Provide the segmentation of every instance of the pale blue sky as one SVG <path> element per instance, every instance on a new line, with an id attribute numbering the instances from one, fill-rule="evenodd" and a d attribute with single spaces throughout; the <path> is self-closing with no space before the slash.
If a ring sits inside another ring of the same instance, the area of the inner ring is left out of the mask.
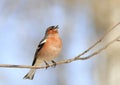
<path id="1" fill-rule="evenodd" d="M 88 48 L 90 43 L 89 38 L 93 37 L 94 33 L 93 25 L 92 20 L 91 10 L 89 6 L 89 5 L 84 6 L 79 8 L 81 9 L 77 9 L 77 7 L 73 8 L 69 14 L 61 4 L 57 3 L 51 6 L 50 6 L 46 9 L 40 10 L 43 8 L 37 9 L 32 9 L 30 5 L 27 12 L 24 9 L 27 4 L 28 4 L 29 0 L 20 0 L 17 5 L 12 5 L 8 6 L 10 4 L 14 2 L 13 0 L 8 2 L 1 0 L 0 3 L 0 48 L 1 46 L 0 52 L 1 60 L 0 58 L 0 63 L 5 64 L 29 65 L 31 65 L 33 58 L 34 53 L 37 45 L 44 35 L 44 33 L 47 27 L 53 25 L 59 25 L 60 29 L 59 29 L 61 37 L 62 37 L 63 41 L 63 49 L 67 53 L 61 54 L 62 56 L 66 56 L 64 59 L 70 58 L 75 56 L 82 52 L 86 49 Z M 35 79 L 31 81 L 29 80 L 23 80 L 22 78 L 28 71 L 28 69 L 16 69 L 0 68 L 0 85 L 52 85 L 56 85 L 58 84 L 57 79 L 58 79 L 56 75 L 58 69 L 64 65 L 65 69 L 64 77 L 66 77 L 68 85 L 94 85 L 91 70 L 93 63 L 93 59 L 89 59 L 91 60 L 73 62 L 69 64 L 58 66 L 55 68 L 51 68 L 47 70 L 43 69 L 42 70 L 38 70 L 35 76 Z M 47 5 L 47 0 L 43 1 L 42 2 Z M 9 8 L 13 7 L 12 12 Z M 5 4 L 7 4 L 8 7 L 5 7 Z M 34 14 L 34 12 L 39 14 Z M 63 81 L 65 80 L 60 79 Z M 44 9 L 44 4 L 43 7 Z M 68 34 L 71 33 L 73 34 Z"/>

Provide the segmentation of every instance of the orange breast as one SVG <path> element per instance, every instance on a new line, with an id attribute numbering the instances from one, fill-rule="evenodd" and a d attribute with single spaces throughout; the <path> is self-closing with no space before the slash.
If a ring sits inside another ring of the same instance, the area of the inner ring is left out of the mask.
<path id="1" fill-rule="evenodd" d="M 52 60 L 58 56 L 62 48 L 62 42 L 60 38 L 58 37 L 49 37 L 43 47 L 38 54 L 38 57 L 43 60 L 48 61 Z"/>

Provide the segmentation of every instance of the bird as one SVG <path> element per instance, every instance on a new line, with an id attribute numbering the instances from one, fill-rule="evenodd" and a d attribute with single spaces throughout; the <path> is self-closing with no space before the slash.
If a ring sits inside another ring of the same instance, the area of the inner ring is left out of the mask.
<path id="1" fill-rule="evenodd" d="M 56 26 L 52 26 L 48 27 L 45 33 L 44 37 L 40 42 L 37 47 L 36 51 L 34 55 L 34 60 L 33 58 L 32 66 L 39 66 L 44 62 L 47 66 L 50 64 L 46 63 L 51 61 L 53 64 L 54 65 L 56 65 L 56 61 L 55 63 L 54 58 L 58 57 L 61 51 L 62 47 L 62 41 L 59 34 L 58 29 L 59 28 L 58 25 Z M 30 71 L 22 78 L 24 79 L 28 79 L 33 80 L 36 70 L 37 69 L 30 69 Z"/>

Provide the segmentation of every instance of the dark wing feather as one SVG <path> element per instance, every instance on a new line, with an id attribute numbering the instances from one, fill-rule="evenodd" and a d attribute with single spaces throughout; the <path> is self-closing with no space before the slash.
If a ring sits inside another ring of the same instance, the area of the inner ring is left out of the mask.
<path id="1" fill-rule="evenodd" d="M 34 57 L 34 59 L 32 65 L 32 67 L 35 63 L 37 58 L 37 55 L 40 50 L 43 46 L 45 42 L 44 43 L 45 39 L 45 38 L 41 40 L 39 44 L 37 49 L 36 50 Z"/>

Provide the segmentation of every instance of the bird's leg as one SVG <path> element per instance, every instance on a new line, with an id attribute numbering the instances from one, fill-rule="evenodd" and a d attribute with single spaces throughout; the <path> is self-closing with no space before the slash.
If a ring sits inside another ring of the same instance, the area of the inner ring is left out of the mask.
<path id="1" fill-rule="evenodd" d="M 50 67 L 48 63 L 44 60 L 44 62 L 46 65 L 46 70 L 49 66 Z"/>
<path id="2" fill-rule="evenodd" d="M 53 60 L 50 61 L 53 63 L 53 67 L 55 67 L 57 65 L 55 61 Z"/>

